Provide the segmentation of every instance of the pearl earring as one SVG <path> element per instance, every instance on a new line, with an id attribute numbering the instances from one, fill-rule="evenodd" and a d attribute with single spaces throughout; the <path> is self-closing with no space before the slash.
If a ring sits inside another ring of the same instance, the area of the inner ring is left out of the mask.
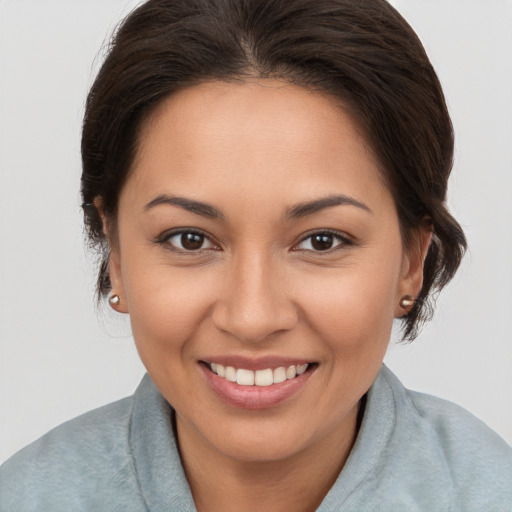
<path id="1" fill-rule="evenodd" d="M 118 305 L 120 301 L 120 297 L 116 294 L 114 294 L 110 296 L 109 300 L 110 306 L 114 308 L 114 306 Z"/>
<path id="2" fill-rule="evenodd" d="M 399 303 L 401 308 L 406 309 L 407 309 L 413 306 L 416 300 L 408 295 L 405 296 L 401 298 L 400 303 Z"/>

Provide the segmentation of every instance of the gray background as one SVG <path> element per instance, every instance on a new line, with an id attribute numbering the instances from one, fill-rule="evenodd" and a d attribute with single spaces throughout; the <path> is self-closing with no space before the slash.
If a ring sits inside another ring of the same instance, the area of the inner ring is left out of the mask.
<path id="1" fill-rule="evenodd" d="M 102 56 L 100 49 L 108 34 L 136 2 L 124 0 L 0 0 L 0 461 L 56 425 L 87 410 L 132 393 L 144 371 L 134 349 L 128 321 L 105 308 L 95 311 L 93 296 L 95 276 L 93 260 L 84 248 L 79 203 L 80 156 L 79 151 L 80 123 L 86 94 Z M 393 2 L 419 33 L 444 85 L 457 136 L 456 161 L 450 188 L 449 204 L 466 231 L 471 248 L 456 279 L 440 296 L 435 319 L 412 345 L 391 347 L 386 361 L 408 387 L 445 397 L 466 407 L 512 443 L 512 171 L 512 1 L 504 0 L 397 0 Z"/>

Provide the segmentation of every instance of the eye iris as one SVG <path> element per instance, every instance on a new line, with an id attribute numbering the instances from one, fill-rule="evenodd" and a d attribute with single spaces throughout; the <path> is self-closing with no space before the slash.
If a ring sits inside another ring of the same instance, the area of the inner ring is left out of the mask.
<path id="1" fill-rule="evenodd" d="M 181 236 L 181 243 L 184 249 L 189 250 L 196 250 L 201 248 L 204 242 L 204 236 L 199 234 L 193 233 L 183 233 Z"/>
<path id="2" fill-rule="evenodd" d="M 311 245 L 315 250 L 324 251 L 332 248 L 334 239 L 333 235 L 325 234 L 319 234 L 313 236 L 311 240 Z"/>

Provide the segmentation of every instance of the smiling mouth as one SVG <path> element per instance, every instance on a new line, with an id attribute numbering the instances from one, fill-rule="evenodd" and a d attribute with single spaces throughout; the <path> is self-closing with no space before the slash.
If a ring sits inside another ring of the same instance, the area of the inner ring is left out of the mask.
<path id="1" fill-rule="evenodd" d="M 255 371 L 241 368 L 236 368 L 232 366 L 226 366 L 216 363 L 206 363 L 206 366 L 216 375 L 230 382 L 235 382 L 239 385 L 244 386 L 255 386 L 266 387 L 285 382 L 285 381 L 295 379 L 316 365 L 316 363 L 307 363 L 299 365 L 291 365 L 286 367 L 268 368 Z"/>

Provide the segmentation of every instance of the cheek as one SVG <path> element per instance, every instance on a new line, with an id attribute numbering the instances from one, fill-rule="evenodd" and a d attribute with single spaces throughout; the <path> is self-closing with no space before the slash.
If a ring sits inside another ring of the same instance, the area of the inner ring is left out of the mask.
<path id="1" fill-rule="evenodd" d="M 350 354 L 357 355 L 367 350 L 375 350 L 380 354 L 389 341 L 394 318 L 396 290 L 398 285 L 399 267 L 395 260 L 383 261 L 382 259 L 371 264 L 351 265 L 311 279 L 307 285 L 302 287 L 302 302 L 303 313 L 313 327 L 330 345 L 331 350 L 343 352 L 343 358 Z"/>
<path id="2" fill-rule="evenodd" d="M 170 266 L 146 264 L 142 270 L 139 266 L 139 271 L 126 264 L 125 275 L 131 275 L 126 291 L 129 300 L 128 305 L 134 338 L 141 357 L 158 353 L 165 357 L 164 353 L 176 355 L 177 350 L 184 356 L 188 348 L 194 348 L 186 341 L 194 338 L 194 333 L 200 329 L 208 316 L 208 312 L 211 307 L 211 297 L 208 292 L 216 289 L 216 278 L 211 273 L 195 269 L 174 269 Z"/>

